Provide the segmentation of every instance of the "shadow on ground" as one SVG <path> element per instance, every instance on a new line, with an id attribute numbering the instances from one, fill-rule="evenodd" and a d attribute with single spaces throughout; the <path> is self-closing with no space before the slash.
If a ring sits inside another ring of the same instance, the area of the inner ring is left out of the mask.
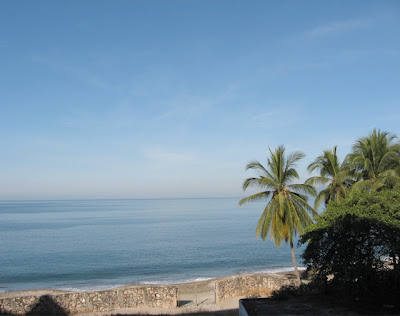
<path id="1" fill-rule="evenodd" d="M 52 299 L 50 295 L 44 295 L 40 297 L 38 301 L 27 313 L 23 314 L 24 315 L 47 315 L 68 316 L 69 314 Z M 18 316 L 14 314 L 6 313 L 0 310 L 1 315 L 16 316 Z"/>
<path id="2" fill-rule="evenodd" d="M 55 316 L 67 316 L 70 314 L 61 307 L 48 295 L 43 295 L 33 307 L 26 313 L 22 315 L 31 316 L 36 315 L 40 315 L 44 316 L 48 315 Z M 212 311 L 208 312 L 204 311 L 196 311 L 190 312 L 174 313 L 174 315 L 182 315 L 205 316 L 238 316 L 238 309 L 231 309 L 233 310 L 228 310 Z M 118 316 L 132 316 L 136 315 L 159 316 L 168 316 L 172 314 L 158 314 L 132 313 L 118 313 L 114 312 L 109 312 L 108 316 L 109 315 Z M 22 316 L 15 314 L 5 313 L 0 310 L 0 314 L 4 316 Z M 190 303 L 193 301 L 180 301 L 180 307 Z"/>
<path id="3" fill-rule="evenodd" d="M 190 312 L 177 314 L 173 314 L 173 315 L 180 316 L 184 315 L 203 316 L 238 316 L 239 314 L 238 309 L 234 309 L 230 310 L 226 310 L 214 311 L 207 312 L 203 311 L 197 312 Z M 157 316 L 171 316 L 171 314 L 111 314 L 114 316 L 133 316 L 138 315 Z"/>

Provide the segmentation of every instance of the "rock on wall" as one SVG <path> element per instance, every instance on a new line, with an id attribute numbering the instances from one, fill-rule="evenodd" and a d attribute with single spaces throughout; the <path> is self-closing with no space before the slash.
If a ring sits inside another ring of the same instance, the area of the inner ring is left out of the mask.
<path id="1" fill-rule="evenodd" d="M 274 290 L 278 289 L 284 285 L 295 285 L 295 279 L 277 275 L 265 274 L 247 274 L 232 276 L 220 279 L 216 282 L 215 289 L 215 299 L 217 303 L 222 301 L 228 298 L 240 296 L 247 296 L 256 294 L 263 295 L 269 295 Z"/>
<path id="2" fill-rule="evenodd" d="M 178 298 L 178 291 L 177 287 L 171 286 L 131 286 L 120 288 L 100 291 L 74 292 L 46 295 L 30 295 L 0 298 L 0 313 L 21 314 L 63 315 L 73 314 L 75 313 L 111 311 L 125 308 L 140 307 L 153 307 L 172 308 L 177 306 Z"/>

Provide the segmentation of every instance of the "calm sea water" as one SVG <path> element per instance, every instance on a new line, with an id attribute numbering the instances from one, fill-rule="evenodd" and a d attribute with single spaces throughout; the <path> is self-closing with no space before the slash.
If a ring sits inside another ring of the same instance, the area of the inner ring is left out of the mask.
<path id="1" fill-rule="evenodd" d="M 161 284 L 187 282 L 247 272 L 272 272 L 293 270 L 289 247 L 284 244 L 279 249 L 269 240 L 263 241 L 255 238 L 255 228 L 265 202 L 255 203 L 241 207 L 237 206 L 239 198 L 221 198 L 217 199 L 173 199 L 117 200 L 43 201 L 0 201 L 0 292 L 44 288 L 76 290 L 102 289 L 136 283 L 154 283 Z"/>

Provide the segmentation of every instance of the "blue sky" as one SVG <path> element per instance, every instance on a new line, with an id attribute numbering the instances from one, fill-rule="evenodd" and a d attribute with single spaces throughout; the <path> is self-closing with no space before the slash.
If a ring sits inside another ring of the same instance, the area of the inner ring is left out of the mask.
<path id="1" fill-rule="evenodd" d="M 253 175 L 244 171 L 245 164 L 254 158 L 265 164 L 269 148 L 284 144 L 288 151 L 302 150 L 307 156 L 298 166 L 302 182 L 309 176 L 305 167 L 325 149 L 338 145 L 338 152 L 342 158 L 349 152 L 354 141 L 376 128 L 400 135 L 400 1 L 229 1 L 18 1 L 2 0 L 0 7 L 0 199 L 150 198 L 244 196 L 241 186 L 244 179 Z"/>

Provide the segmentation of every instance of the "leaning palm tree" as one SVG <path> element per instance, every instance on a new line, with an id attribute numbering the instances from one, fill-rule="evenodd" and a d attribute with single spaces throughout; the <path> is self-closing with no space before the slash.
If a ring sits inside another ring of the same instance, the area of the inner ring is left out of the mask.
<path id="1" fill-rule="evenodd" d="M 299 178 L 297 171 L 294 167 L 297 161 L 304 157 L 304 154 L 300 152 L 295 152 L 286 156 L 284 146 L 279 146 L 273 151 L 269 148 L 270 156 L 267 169 L 257 161 L 250 162 L 246 167 L 246 170 L 251 169 L 259 172 L 260 176 L 256 178 L 249 178 L 243 182 L 243 189 L 245 190 L 250 187 L 256 187 L 264 190 L 263 191 L 249 196 L 239 201 L 239 205 L 249 202 L 264 199 L 269 200 L 258 222 L 255 234 L 265 240 L 269 232 L 271 238 L 279 248 L 282 240 L 290 244 L 291 251 L 294 268 L 297 278 L 298 284 L 300 284 L 300 274 L 297 267 L 293 243 L 293 238 L 296 233 L 302 234 L 307 226 L 312 223 L 312 219 L 308 213 L 315 215 L 316 213 L 312 207 L 307 203 L 307 194 L 315 196 L 316 192 L 313 186 L 305 184 L 291 184 L 292 180 Z"/>
<path id="2" fill-rule="evenodd" d="M 328 184 L 326 188 L 320 191 L 315 200 L 314 209 L 317 210 L 323 200 L 327 205 L 332 199 L 337 201 L 342 197 L 346 197 L 350 186 L 355 182 L 355 173 L 350 171 L 346 162 L 341 163 L 337 155 L 337 145 L 331 150 L 325 150 L 322 155 L 317 157 L 307 168 L 309 172 L 312 172 L 318 170 L 321 176 L 315 176 L 308 179 L 305 183 L 314 186 L 323 186 Z"/>
<path id="3" fill-rule="evenodd" d="M 360 181 L 354 184 L 352 188 L 354 190 L 361 190 L 365 189 L 372 190 L 379 190 L 385 188 L 390 188 L 400 183 L 400 143 L 394 143 L 397 137 L 386 132 L 374 129 L 369 135 L 368 137 L 364 137 L 357 140 L 352 149 L 352 153 L 348 154 L 346 159 L 349 163 L 350 168 L 361 173 L 362 177 Z"/>

